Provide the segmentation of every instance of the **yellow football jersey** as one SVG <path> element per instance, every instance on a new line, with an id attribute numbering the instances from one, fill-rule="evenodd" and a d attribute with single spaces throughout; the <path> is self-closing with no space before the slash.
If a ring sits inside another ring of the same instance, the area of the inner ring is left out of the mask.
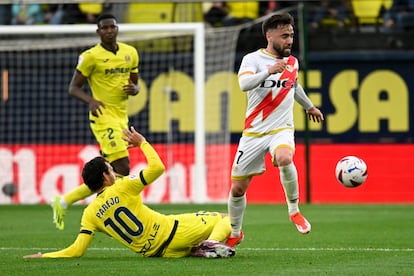
<path id="1" fill-rule="evenodd" d="M 97 124 L 107 124 L 121 119 L 127 121 L 127 104 L 128 96 L 123 91 L 123 86 L 129 83 L 130 73 L 138 73 L 139 56 L 137 50 L 133 47 L 124 43 L 118 42 L 118 51 L 115 53 L 107 50 L 99 44 L 83 52 L 79 57 L 78 63 L 76 68 L 82 75 L 88 79 L 88 83 L 91 89 L 93 97 L 97 100 L 103 102 L 105 106 L 103 110 L 103 115 L 96 117 L 90 114 L 90 118 Z"/>
<path id="2" fill-rule="evenodd" d="M 92 232 L 99 231 L 107 234 L 120 242 L 135 252 L 147 256 L 156 255 L 158 248 L 161 248 L 163 243 L 166 242 L 172 231 L 174 226 L 174 219 L 152 210 L 143 204 L 141 196 L 139 193 L 144 187 L 139 176 L 128 177 L 127 176 L 118 181 L 112 186 L 106 189 L 85 209 L 81 224 L 81 232 Z"/>

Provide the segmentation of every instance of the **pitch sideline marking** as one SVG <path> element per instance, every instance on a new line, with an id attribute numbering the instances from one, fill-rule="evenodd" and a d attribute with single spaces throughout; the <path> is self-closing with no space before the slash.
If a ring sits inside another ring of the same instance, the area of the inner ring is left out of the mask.
<path id="1" fill-rule="evenodd" d="M 238 248 L 237 251 L 355 251 L 376 252 L 414 252 L 414 248 Z M 1 251 L 26 250 L 31 251 L 52 251 L 59 250 L 62 248 L 30 248 L 8 247 L 0 247 Z M 123 248 L 105 248 L 107 247 L 100 248 L 92 247 L 87 250 L 96 251 L 128 251 L 131 249 Z"/>

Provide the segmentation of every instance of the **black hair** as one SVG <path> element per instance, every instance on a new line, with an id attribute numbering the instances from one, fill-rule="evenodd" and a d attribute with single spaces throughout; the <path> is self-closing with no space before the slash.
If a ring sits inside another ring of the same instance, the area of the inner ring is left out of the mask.
<path id="1" fill-rule="evenodd" d="M 99 15 L 96 19 L 96 22 L 99 29 L 100 25 L 100 23 L 102 20 L 109 19 L 114 19 L 117 23 L 117 19 L 114 15 L 110 14 L 103 14 Z"/>
<path id="2" fill-rule="evenodd" d="M 107 161 L 102 157 L 98 156 L 86 163 L 82 171 L 82 176 L 84 183 L 88 186 L 90 190 L 94 191 L 94 192 L 100 189 L 103 185 L 104 178 L 103 173 L 109 173 L 109 170 L 107 164 L 106 166 Z"/>
<path id="3" fill-rule="evenodd" d="M 271 29 L 275 29 L 279 27 L 279 26 L 290 25 L 294 26 L 294 18 L 288 13 L 284 13 L 282 14 L 275 14 L 271 16 L 263 22 L 262 27 L 262 31 L 264 36 L 266 36 L 267 31 Z"/>

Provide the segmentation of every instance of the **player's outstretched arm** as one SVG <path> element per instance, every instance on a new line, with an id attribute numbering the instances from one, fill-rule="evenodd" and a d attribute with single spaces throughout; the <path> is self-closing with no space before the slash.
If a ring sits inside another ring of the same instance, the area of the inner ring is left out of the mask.
<path id="1" fill-rule="evenodd" d="M 72 258 L 79 257 L 83 256 L 89 246 L 89 245 L 93 238 L 93 234 L 91 233 L 82 233 L 78 234 L 77 239 L 69 246 L 68 247 L 61 250 L 52 252 L 45 253 L 37 252 L 39 253 L 24 256 L 23 258 Z"/>
<path id="2" fill-rule="evenodd" d="M 145 185 L 149 184 L 155 181 L 165 171 L 165 167 L 161 159 L 156 151 L 151 144 L 147 142 L 144 136 L 143 136 L 132 127 L 129 129 L 124 130 L 125 137 L 122 138 L 128 143 L 128 148 L 138 147 L 139 146 L 142 151 L 147 159 L 148 165 L 145 169 L 142 170 L 142 176 L 146 183 Z"/>

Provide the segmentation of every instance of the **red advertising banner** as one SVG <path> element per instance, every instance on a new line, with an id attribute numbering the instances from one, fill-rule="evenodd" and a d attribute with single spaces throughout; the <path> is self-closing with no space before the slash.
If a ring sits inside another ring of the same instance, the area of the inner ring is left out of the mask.
<path id="1" fill-rule="evenodd" d="M 306 190 L 305 175 L 305 146 L 299 144 L 296 149 L 295 162 L 298 170 L 300 186 L 300 199 L 302 203 L 306 202 L 308 191 L 312 203 L 414 203 L 414 174 L 409 166 L 414 163 L 414 144 L 320 144 L 310 145 L 310 191 Z M 96 146 L 82 145 L 0 145 L 0 188 L 9 183 L 15 183 L 19 192 L 11 198 L 0 192 L 0 204 L 32 204 L 45 203 L 56 195 L 67 192 L 81 184 L 81 170 L 85 162 L 98 155 L 99 151 Z M 161 203 L 165 202 L 180 203 L 192 203 L 194 175 L 194 146 L 180 144 L 171 146 L 155 145 L 163 160 L 175 160 L 166 164 L 167 172 L 144 192 L 144 199 L 149 203 Z M 205 190 L 207 202 L 226 202 L 230 184 L 230 169 L 232 158 L 237 146 L 210 145 L 206 150 L 207 186 Z M 284 203 L 284 194 L 279 178 L 279 171 L 271 165 L 270 157 L 266 158 L 267 172 L 254 178 L 247 193 L 248 203 Z M 357 188 L 345 188 L 338 183 L 335 177 L 336 162 L 346 155 L 354 155 L 363 159 L 368 167 L 368 177 L 366 182 Z M 147 165 L 144 158 L 136 148 L 131 151 L 131 172 L 138 171 Z M 209 160 L 210 151 L 216 153 L 220 150 L 231 154 L 223 154 L 223 162 L 219 164 Z M 178 152 L 187 151 L 187 157 L 178 156 Z"/>
<path id="2" fill-rule="evenodd" d="M 317 144 L 310 147 L 310 178 L 311 182 L 310 197 L 312 203 L 414 203 L 414 172 L 411 167 L 414 161 L 414 145 L 410 144 L 341 144 L 323 145 Z M 249 202 L 266 203 L 284 202 L 284 195 L 279 179 L 279 171 L 271 166 L 271 162 L 268 157 L 267 162 L 268 171 L 263 175 L 256 177 L 253 181 L 247 194 Z M 335 175 L 335 165 L 343 156 L 354 155 L 364 160 L 368 168 L 368 177 L 365 183 L 356 188 L 346 188 L 337 182 Z M 305 150 L 304 145 L 297 145 L 295 157 L 295 163 L 299 174 L 300 190 L 300 199 L 302 203 L 306 202 L 305 163 Z"/>

